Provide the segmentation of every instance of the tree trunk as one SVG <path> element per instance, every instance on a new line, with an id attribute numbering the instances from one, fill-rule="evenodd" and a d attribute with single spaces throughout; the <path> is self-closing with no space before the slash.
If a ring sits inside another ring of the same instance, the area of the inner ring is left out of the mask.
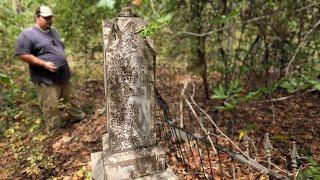
<path id="1" fill-rule="evenodd" d="M 203 82 L 203 86 L 205 91 L 206 98 L 209 99 L 210 96 L 209 91 L 209 86 L 207 76 L 207 64 L 205 50 L 205 45 L 206 37 L 198 37 L 197 40 L 198 47 L 197 48 L 197 59 L 200 65 L 200 74 Z"/>
<path id="2" fill-rule="evenodd" d="M 17 15 L 20 14 L 20 9 L 18 3 L 19 3 L 18 0 L 12 0 L 12 8 Z"/>

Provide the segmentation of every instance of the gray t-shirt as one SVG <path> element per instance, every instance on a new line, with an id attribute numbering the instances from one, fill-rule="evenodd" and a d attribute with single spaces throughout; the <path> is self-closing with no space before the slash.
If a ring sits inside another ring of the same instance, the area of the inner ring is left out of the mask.
<path id="1" fill-rule="evenodd" d="M 36 83 L 43 83 L 48 85 L 59 84 L 63 84 L 67 82 L 70 78 L 70 73 L 68 64 L 65 56 L 64 49 L 64 45 L 60 39 L 59 35 L 52 27 L 48 33 L 46 33 L 34 26 L 27 29 L 21 33 L 17 41 L 15 49 L 15 56 L 26 54 L 31 54 L 39 58 L 44 61 L 54 63 L 58 68 L 57 72 L 51 72 L 47 70 L 42 67 L 38 66 L 29 65 L 31 80 Z"/>

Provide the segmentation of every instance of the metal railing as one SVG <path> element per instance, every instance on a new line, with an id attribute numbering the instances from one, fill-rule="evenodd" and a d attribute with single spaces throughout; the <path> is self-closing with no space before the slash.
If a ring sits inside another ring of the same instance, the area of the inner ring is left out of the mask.
<path id="1" fill-rule="evenodd" d="M 245 136 L 243 139 L 244 152 L 239 149 L 234 148 L 231 144 L 221 140 L 218 136 L 213 136 L 215 133 L 214 127 L 210 134 L 202 135 L 194 133 L 187 127 L 181 128 L 178 124 L 173 122 L 170 113 L 168 104 L 164 100 L 158 92 L 156 92 L 156 121 L 158 142 L 163 146 L 167 146 L 168 150 L 168 159 L 169 163 L 175 172 L 183 179 L 238 179 L 251 176 L 250 177 L 254 179 L 260 179 L 261 176 L 267 176 L 271 179 L 296 179 L 297 165 L 297 159 L 298 157 L 295 144 L 294 144 L 289 163 L 291 160 L 291 172 L 284 170 L 271 162 L 272 147 L 267 133 L 266 135 L 265 140 L 265 160 L 261 159 L 261 160 L 251 158 L 249 150 L 249 137 Z"/>

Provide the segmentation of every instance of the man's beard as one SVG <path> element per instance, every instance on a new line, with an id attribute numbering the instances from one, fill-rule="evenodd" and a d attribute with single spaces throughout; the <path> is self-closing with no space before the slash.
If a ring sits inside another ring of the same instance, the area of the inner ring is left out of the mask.
<path id="1" fill-rule="evenodd" d="M 50 30 L 52 25 L 52 23 L 48 23 L 50 24 L 46 24 L 46 30 Z"/>

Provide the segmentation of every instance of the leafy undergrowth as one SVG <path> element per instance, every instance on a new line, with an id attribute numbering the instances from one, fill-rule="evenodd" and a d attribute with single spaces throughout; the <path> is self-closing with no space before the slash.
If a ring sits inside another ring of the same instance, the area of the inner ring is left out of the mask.
<path id="1" fill-rule="evenodd" d="M 38 179 L 51 177 L 71 179 L 90 179 L 91 175 L 90 158 L 90 153 L 100 151 L 101 147 L 101 137 L 104 131 L 106 120 L 103 114 L 104 108 L 102 100 L 104 97 L 102 84 L 93 81 L 85 84 L 82 88 L 78 90 L 76 99 L 80 102 L 82 108 L 86 113 L 86 118 L 82 121 L 78 123 L 59 130 L 53 134 L 47 134 L 44 129 L 44 123 L 39 109 L 35 100 L 16 107 L 14 113 L 9 109 L 3 110 L 1 121 L 9 123 L 3 132 L 0 145 L 1 149 L 0 153 L 1 157 L 0 164 L 0 179 L 14 178 L 13 179 L 19 178 L 23 179 L 27 178 Z"/>
<path id="2" fill-rule="evenodd" d="M 1 122 L 0 147 L 0 179 L 24 179 L 28 178 L 43 179 L 50 177 L 57 179 L 90 179 L 91 173 L 90 153 L 101 151 L 101 137 L 106 131 L 106 119 L 104 115 L 104 92 L 102 79 L 95 81 L 86 81 L 76 89 L 77 100 L 87 115 L 83 121 L 60 130 L 51 135 L 47 135 L 44 130 L 44 123 L 37 107 L 35 96 L 13 102 L 1 110 L 0 118 Z M 213 107 L 219 105 L 219 101 L 209 101 L 204 98 L 200 83 L 196 83 L 196 89 L 195 100 L 210 114 L 221 128 L 225 132 L 236 141 L 238 141 L 239 133 L 245 131 L 257 142 L 257 149 L 263 149 L 263 142 L 264 134 L 268 132 L 275 147 L 283 154 L 289 154 L 291 147 L 291 141 L 297 141 L 299 155 L 311 157 L 315 162 L 304 169 L 305 177 L 319 172 L 319 167 L 316 163 L 320 161 L 320 121 L 319 117 L 320 107 L 320 95 L 316 93 L 308 93 L 282 101 L 274 102 L 274 106 L 269 102 L 254 102 L 242 104 L 230 111 L 216 111 Z M 157 74 L 157 88 L 168 103 L 173 117 L 179 117 L 179 111 L 180 93 L 185 80 L 193 80 L 201 83 L 199 77 L 183 74 L 177 75 L 163 67 Z M 170 156 L 172 169 L 182 178 L 191 179 L 190 175 L 184 171 L 185 167 L 176 160 L 176 156 Z M 241 169 L 237 170 L 239 179 L 251 176 L 255 176 L 254 172 L 247 174 L 243 165 L 237 164 Z M 273 98 L 285 96 L 288 94 L 279 92 Z M 190 165 L 195 167 L 199 165 L 199 161 L 195 161 Z M 225 178 L 230 179 L 231 173 L 226 171 Z M 231 161 L 226 157 L 221 157 L 226 162 Z M 219 175 L 219 168 L 212 164 L 217 171 Z M 31 88 L 24 91 L 32 91 Z"/>

